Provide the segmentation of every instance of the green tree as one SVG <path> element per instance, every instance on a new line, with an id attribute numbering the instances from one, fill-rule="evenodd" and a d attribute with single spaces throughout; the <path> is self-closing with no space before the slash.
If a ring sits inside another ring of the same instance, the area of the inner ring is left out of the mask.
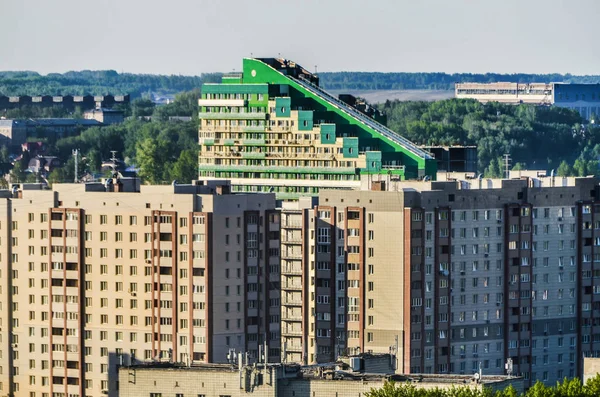
<path id="1" fill-rule="evenodd" d="M 529 388 L 529 389 L 526 394 L 526 397 L 552 397 L 556 396 L 554 390 L 546 386 L 540 381 L 538 380 L 534 385 L 533 387 Z"/>
<path id="2" fill-rule="evenodd" d="M 149 99 L 145 99 L 139 98 L 132 101 L 131 105 L 132 117 L 136 118 L 148 116 L 152 116 L 154 110 L 155 104 Z"/>
<path id="3" fill-rule="evenodd" d="M 567 162 L 568 161 L 563 160 L 560 164 L 557 170 L 557 175 L 563 177 L 571 176 L 573 175 L 573 171 L 571 167 Z"/>
<path id="4" fill-rule="evenodd" d="M 0 150 L 0 163 L 8 163 L 9 161 L 9 150 L 7 146 L 3 144 Z"/>
<path id="5" fill-rule="evenodd" d="M 188 183 L 198 178 L 198 153 L 192 150 L 183 150 L 181 154 L 176 162 L 172 166 L 170 175 L 170 179 L 178 181 L 182 183 Z"/>
<path id="6" fill-rule="evenodd" d="M 598 374 L 594 377 L 588 379 L 584 387 L 587 394 L 586 396 L 592 397 L 593 396 L 600 396 L 600 374 Z"/>
<path id="7" fill-rule="evenodd" d="M 502 158 L 498 157 L 498 158 L 492 160 L 487 168 L 486 168 L 484 173 L 485 177 L 492 178 L 500 178 L 504 177 L 504 173 L 505 174 L 503 165 Z"/>
<path id="8" fill-rule="evenodd" d="M 12 183 L 20 183 L 25 182 L 27 174 L 26 175 L 25 169 L 21 161 L 16 161 L 13 167 L 13 168 L 10 173 L 10 179 Z"/>
<path id="9" fill-rule="evenodd" d="M 61 183 L 66 182 L 66 178 L 65 178 L 63 169 L 61 168 L 57 168 L 50 172 L 50 173 L 47 178 L 49 184 L 51 185 L 55 183 Z"/>
<path id="10" fill-rule="evenodd" d="M 147 138 L 139 143 L 136 153 L 136 158 L 140 177 L 147 183 L 154 184 L 158 184 L 164 181 L 163 176 L 165 175 L 164 172 L 168 167 L 165 155 L 168 151 L 167 150 L 168 143 L 165 141 L 152 138 Z"/>

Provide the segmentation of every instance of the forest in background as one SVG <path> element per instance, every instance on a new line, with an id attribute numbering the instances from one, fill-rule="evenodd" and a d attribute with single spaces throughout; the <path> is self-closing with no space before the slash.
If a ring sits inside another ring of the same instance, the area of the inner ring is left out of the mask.
<path id="1" fill-rule="evenodd" d="M 84 70 L 43 75 L 29 71 L 0 71 L 0 95 L 14 96 L 23 95 L 81 95 L 86 94 L 97 95 L 110 94 L 117 95 L 130 94 L 132 98 L 149 97 L 151 93 L 166 94 L 173 94 L 200 88 L 204 82 L 220 82 L 221 73 L 205 73 L 198 76 L 162 75 L 119 73 L 113 70 L 95 71 Z M 454 90 L 454 82 L 511 82 L 528 83 L 537 82 L 600 83 L 600 75 L 580 76 L 565 74 L 505 74 L 489 73 L 483 74 L 461 73 L 450 74 L 444 73 L 390 73 L 368 72 L 325 72 L 319 74 L 321 86 L 330 90 L 410 90 L 415 89 L 438 90 Z"/>
<path id="2" fill-rule="evenodd" d="M 209 73 L 198 76 L 162 75 L 119 73 L 113 70 L 97 71 L 86 70 L 67 72 L 62 74 L 56 73 L 41 75 L 36 72 L 26 71 L 18 72 L 0 71 L 0 95 L 12 96 L 29 95 L 102 95 L 106 94 L 119 95 L 130 94 L 132 99 L 140 97 L 150 97 L 151 93 L 160 94 L 174 94 L 201 88 L 202 83 L 213 82 L 220 82 L 222 74 L 218 73 Z"/>
<path id="3" fill-rule="evenodd" d="M 598 173 L 598 159 L 600 155 L 600 127 L 593 124 L 584 124 L 578 112 L 566 108 L 529 105 L 511 105 L 492 102 L 483 104 L 471 99 L 451 99 L 435 102 L 411 102 L 389 101 L 378 106 L 387 116 L 389 128 L 417 144 L 440 145 L 478 145 L 478 170 L 487 177 L 504 177 L 502 156 L 509 153 L 512 159 L 513 169 L 554 170 L 560 176 L 584 176 Z"/>
<path id="4" fill-rule="evenodd" d="M 326 73 L 319 73 L 320 83 L 325 89 L 336 90 L 412 90 L 416 89 L 433 90 L 454 90 L 454 83 L 461 82 L 491 83 L 495 82 L 538 83 L 560 82 L 569 83 L 600 83 L 600 75 L 579 76 L 568 74 L 527 74 L 523 73 L 511 74 L 488 73 L 484 74 L 460 73 L 449 74 L 445 73 L 392 73 L 370 72 L 330 72 Z"/>

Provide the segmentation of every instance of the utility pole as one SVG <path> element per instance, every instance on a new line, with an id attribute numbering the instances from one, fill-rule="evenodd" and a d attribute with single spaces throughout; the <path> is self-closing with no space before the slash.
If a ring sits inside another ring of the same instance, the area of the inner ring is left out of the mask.
<path id="1" fill-rule="evenodd" d="M 74 183 L 78 183 L 78 165 L 79 149 L 75 149 L 71 151 L 74 157 Z"/>

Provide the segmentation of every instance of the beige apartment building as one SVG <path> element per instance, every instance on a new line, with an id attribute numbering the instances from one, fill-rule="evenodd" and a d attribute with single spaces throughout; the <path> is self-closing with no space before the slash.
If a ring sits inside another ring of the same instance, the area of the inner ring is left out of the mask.
<path id="1" fill-rule="evenodd" d="M 600 303 L 597 266 L 600 262 L 600 228 L 599 180 L 595 178 L 564 178 L 540 176 L 506 180 L 469 179 L 440 182 L 374 182 L 372 188 L 382 191 L 321 191 L 317 203 L 299 203 L 282 207 L 282 357 L 286 362 L 321 363 L 335 360 L 339 355 L 366 352 L 397 354 L 396 372 L 472 374 L 480 369 L 487 374 L 504 374 L 508 359 L 512 360 L 512 373 L 522 375 L 527 385 L 539 380 L 548 383 L 582 374 L 582 356 L 598 356 Z M 297 224 L 302 224 L 302 232 L 296 232 Z M 291 252 L 286 241 L 291 237 Z"/>
<path id="2" fill-rule="evenodd" d="M 273 194 L 229 194 L 229 185 L 221 181 L 199 182 L 193 185 L 143 186 L 134 189 L 125 181 L 116 181 L 112 184 L 55 184 L 52 190 L 30 190 L 28 184 L 13 193 L 5 192 L 0 207 L 0 303 L 0 395 L 40 397 L 114 396 L 118 394 L 117 366 L 148 362 L 179 362 L 183 363 L 226 362 L 229 349 L 248 352 L 250 362 L 256 361 L 264 345 L 268 361 L 279 361 L 279 298 L 279 217 Z"/>
<path id="3" fill-rule="evenodd" d="M 436 389 L 446 390 L 458 387 L 463 387 L 474 391 L 486 389 L 493 393 L 511 386 L 519 393 L 524 392 L 524 382 L 522 377 L 514 377 L 483 375 L 479 380 L 474 380 L 472 376 L 448 375 L 433 375 L 405 376 L 379 372 L 354 371 L 334 366 L 310 367 L 290 366 L 284 365 L 248 366 L 217 365 L 213 364 L 187 367 L 171 365 L 124 366 L 118 370 L 121 387 L 120 396 L 125 397 L 151 396 L 156 397 L 223 397 L 227 396 L 282 397 L 361 397 L 372 390 L 381 388 L 388 379 L 400 384 L 408 382 L 417 389 Z"/>

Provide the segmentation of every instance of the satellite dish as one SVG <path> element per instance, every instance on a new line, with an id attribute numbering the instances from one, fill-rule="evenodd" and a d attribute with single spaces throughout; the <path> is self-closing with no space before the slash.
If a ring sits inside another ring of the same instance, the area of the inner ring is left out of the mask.
<path id="1" fill-rule="evenodd" d="M 474 372 L 473 378 L 475 381 L 479 381 L 480 379 L 480 375 L 477 371 L 475 374 Z"/>

